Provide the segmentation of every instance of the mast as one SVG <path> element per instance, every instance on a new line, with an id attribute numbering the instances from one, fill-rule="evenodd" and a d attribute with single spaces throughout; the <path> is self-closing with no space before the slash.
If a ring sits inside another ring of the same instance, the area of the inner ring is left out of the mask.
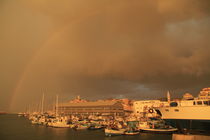
<path id="1" fill-rule="evenodd" d="M 30 105 L 29 103 L 29 109 L 28 114 L 31 114 Z"/>
<path id="2" fill-rule="evenodd" d="M 171 92 L 167 91 L 167 100 L 170 105 L 171 98 L 170 100 L 170 93 Z"/>
<path id="3" fill-rule="evenodd" d="M 44 112 L 44 93 L 43 93 L 41 106 L 41 114 L 45 113 Z"/>
<path id="4" fill-rule="evenodd" d="M 56 118 L 58 115 L 58 95 L 56 95 Z"/>

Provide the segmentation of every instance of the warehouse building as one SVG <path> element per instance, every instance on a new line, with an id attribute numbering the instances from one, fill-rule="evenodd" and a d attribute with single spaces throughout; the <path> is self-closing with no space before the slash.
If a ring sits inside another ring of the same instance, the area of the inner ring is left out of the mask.
<path id="1" fill-rule="evenodd" d="M 60 103 L 58 106 L 58 110 L 59 114 L 64 114 L 69 115 L 78 114 L 89 115 L 93 114 L 98 115 L 123 115 L 124 113 L 123 104 L 117 101 L 104 101 L 100 100 L 102 101 L 94 101 L 80 102 L 76 102 Z"/>

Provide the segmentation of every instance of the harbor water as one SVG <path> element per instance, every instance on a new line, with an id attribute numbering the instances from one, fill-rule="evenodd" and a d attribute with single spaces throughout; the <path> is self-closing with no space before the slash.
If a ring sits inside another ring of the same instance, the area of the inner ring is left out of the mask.
<path id="1" fill-rule="evenodd" d="M 161 134 L 143 133 L 133 136 L 122 136 L 106 137 L 104 134 L 104 130 L 80 130 L 76 131 L 72 129 L 68 128 L 56 128 L 48 127 L 40 125 L 32 125 L 29 120 L 23 117 L 19 117 L 16 115 L 0 115 L 0 140 L 86 140 L 84 139 L 91 140 L 142 140 L 170 140 L 172 139 L 172 135 L 168 134 Z"/>

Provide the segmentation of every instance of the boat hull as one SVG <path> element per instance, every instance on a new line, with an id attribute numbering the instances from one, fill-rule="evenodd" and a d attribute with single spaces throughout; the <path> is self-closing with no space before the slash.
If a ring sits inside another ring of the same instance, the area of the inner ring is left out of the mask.
<path id="1" fill-rule="evenodd" d="M 139 131 L 147 132 L 160 133 L 172 133 L 177 131 L 179 129 L 174 128 L 168 129 L 156 129 L 144 128 L 146 129 L 142 129 Z"/>
<path id="2" fill-rule="evenodd" d="M 126 132 L 123 134 L 128 135 L 137 135 L 141 132 Z"/>
<path id="3" fill-rule="evenodd" d="M 158 108 L 156 109 L 160 112 L 161 118 L 165 120 L 170 125 L 179 129 L 179 131 L 182 131 L 186 129 L 188 130 L 205 131 L 210 132 L 210 106 L 179 106 L 175 107 L 164 107 Z"/>
<path id="4" fill-rule="evenodd" d="M 105 135 L 108 136 L 114 136 L 123 135 L 125 132 L 125 130 L 117 130 L 109 129 L 105 129 Z"/>
<path id="5" fill-rule="evenodd" d="M 47 126 L 49 126 L 57 128 L 70 128 L 70 125 L 63 123 L 52 123 Z"/>
<path id="6" fill-rule="evenodd" d="M 181 130 L 181 132 L 185 130 L 195 131 L 203 133 L 209 132 L 210 134 L 210 121 L 208 120 L 194 120 L 178 119 L 165 119 L 166 123 L 170 124 L 170 125 L 179 129 L 180 132 Z"/>
<path id="7" fill-rule="evenodd" d="M 156 109 L 160 111 L 160 116 L 161 114 L 162 119 L 173 119 L 190 120 L 210 120 L 210 106 L 180 106 L 182 107 L 179 106 L 175 107 L 164 107 L 158 108 Z"/>

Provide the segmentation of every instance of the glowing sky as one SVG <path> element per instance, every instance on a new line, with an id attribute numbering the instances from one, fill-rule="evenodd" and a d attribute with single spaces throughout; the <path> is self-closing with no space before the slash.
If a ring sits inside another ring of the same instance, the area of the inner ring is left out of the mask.
<path id="1" fill-rule="evenodd" d="M 61 101 L 70 99 L 77 95 L 90 99 L 120 98 L 145 99 L 160 98 L 166 95 L 166 91 L 169 89 L 174 97 L 179 97 L 185 92 L 190 92 L 195 96 L 201 88 L 210 86 L 210 45 L 209 41 L 210 31 L 210 4 L 209 0 L 117 0 L 63 0 L 59 1 L 53 0 L 0 0 L 0 7 L 0 110 L 13 111 L 17 111 L 24 110 L 26 106 L 38 103 L 44 89 L 47 102 L 50 103 L 55 99 L 55 95 L 59 93 Z"/>

